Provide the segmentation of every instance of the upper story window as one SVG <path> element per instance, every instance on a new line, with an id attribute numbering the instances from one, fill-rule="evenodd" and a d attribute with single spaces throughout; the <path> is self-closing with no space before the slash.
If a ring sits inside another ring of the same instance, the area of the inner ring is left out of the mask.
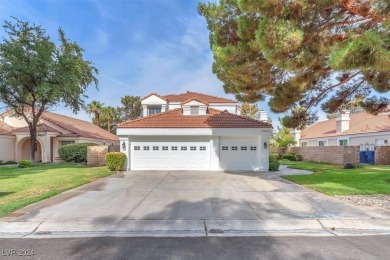
<path id="1" fill-rule="evenodd" d="M 191 106 L 190 109 L 190 115 L 199 115 L 199 106 Z"/>
<path id="2" fill-rule="evenodd" d="M 151 115 L 161 113 L 161 106 L 148 106 L 148 115 Z"/>

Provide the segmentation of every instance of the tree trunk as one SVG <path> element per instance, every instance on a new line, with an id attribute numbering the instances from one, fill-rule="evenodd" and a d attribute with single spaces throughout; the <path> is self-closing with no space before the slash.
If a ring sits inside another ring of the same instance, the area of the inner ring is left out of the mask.
<path id="1" fill-rule="evenodd" d="M 107 121 L 107 127 L 109 133 L 110 131 L 110 127 L 111 121 L 110 123 L 110 118 L 108 118 Z"/>
<path id="2" fill-rule="evenodd" d="M 36 127 L 33 127 L 31 124 L 30 126 L 30 159 L 34 164 L 35 160 L 35 157 L 36 141 L 37 140 Z"/>
<path id="3" fill-rule="evenodd" d="M 95 112 L 95 124 L 98 126 L 100 126 L 100 117 L 99 112 Z"/>

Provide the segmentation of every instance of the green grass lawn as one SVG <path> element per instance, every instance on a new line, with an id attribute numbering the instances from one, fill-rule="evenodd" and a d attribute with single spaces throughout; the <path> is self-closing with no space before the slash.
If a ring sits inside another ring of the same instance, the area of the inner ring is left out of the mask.
<path id="1" fill-rule="evenodd" d="M 28 205 L 56 195 L 62 192 L 112 174 L 106 167 L 89 167 L 77 164 L 65 163 L 59 164 L 43 164 L 29 168 L 17 168 L 14 166 L 0 167 L 0 217 L 7 215 L 12 212 Z"/>
<path id="2" fill-rule="evenodd" d="M 353 195 L 376 194 L 390 194 L 390 166 L 378 165 L 368 165 L 363 168 L 351 169 L 342 169 L 342 165 L 337 165 L 312 162 L 294 162 L 286 160 L 282 160 L 281 163 L 287 165 L 291 168 L 309 170 L 315 173 L 311 175 L 297 175 L 283 176 L 283 178 L 328 195 Z"/>

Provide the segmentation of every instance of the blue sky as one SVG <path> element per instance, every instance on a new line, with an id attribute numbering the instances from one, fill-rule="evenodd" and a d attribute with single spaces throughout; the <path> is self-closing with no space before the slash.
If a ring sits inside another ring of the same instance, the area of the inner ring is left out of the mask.
<path id="1" fill-rule="evenodd" d="M 23 20 L 41 25 L 53 39 L 57 39 L 57 27 L 63 27 L 67 37 L 76 42 L 85 50 L 85 57 L 94 63 L 99 70 L 98 78 L 100 82 L 99 91 L 91 87 L 88 91 L 89 101 L 98 100 L 110 106 L 120 106 L 120 97 L 127 95 L 134 95 L 143 96 L 151 92 L 157 92 L 162 94 L 187 92 L 187 90 L 232 98 L 232 95 L 226 95 L 222 88 L 222 84 L 211 71 L 213 57 L 209 47 L 208 32 L 205 20 L 198 14 L 197 9 L 198 0 L 53 0 L 49 1 L 33 0 L 1 0 L 0 13 L 1 20 L 10 19 L 11 15 Z M 86 120 L 91 119 L 83 110 L 76 115 L 59 105 L 54 111 Z M 269 112 L 268 106 L 264 103 L 260 103 L 259 107 Z M 277 123 L 277 117 L 283 115 L 272 115 L 273 122 Z M 0 31 L 0 36 L 4 36 L 4 32 Z"/>

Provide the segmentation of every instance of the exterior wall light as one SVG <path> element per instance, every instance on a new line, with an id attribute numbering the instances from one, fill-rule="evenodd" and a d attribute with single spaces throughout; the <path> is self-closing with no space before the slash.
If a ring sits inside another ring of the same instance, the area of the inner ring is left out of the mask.
<path id="1" fill-rule="evenodd" d="M 264 142 L 264 149 L 267 149 L 268 145 L 267 147 L 267 142 Z"/>
<path id="2" fill-rule="evenodd" d="M 123 140 L 122 145 L 122 150 L 125 151 L 126 151 L 126 144 Z"/>

